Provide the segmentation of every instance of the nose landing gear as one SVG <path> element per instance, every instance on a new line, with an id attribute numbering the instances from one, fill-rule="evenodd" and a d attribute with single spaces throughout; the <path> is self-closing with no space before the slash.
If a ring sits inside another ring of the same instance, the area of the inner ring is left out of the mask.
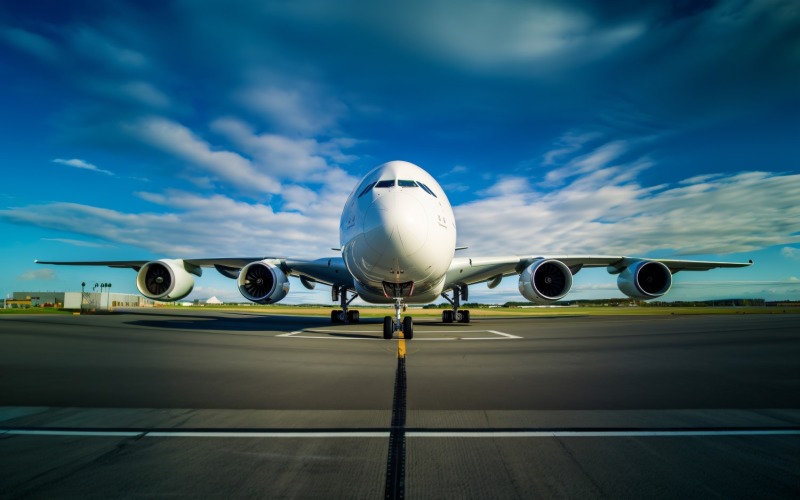
<path id="1" fill-rule="evenodd" d="M 396 297 L 395 302 L 395 317 L 388 316 L 384 317 L 383 330 L 383 338 L 387 340 L 391 340 L 395 332 L 402 332 L 404 339 L 409 340 L 413 338 L 413 317 L 407 316 L 401 320 L 401 312 L 406 308 L 402 299 Z"/>

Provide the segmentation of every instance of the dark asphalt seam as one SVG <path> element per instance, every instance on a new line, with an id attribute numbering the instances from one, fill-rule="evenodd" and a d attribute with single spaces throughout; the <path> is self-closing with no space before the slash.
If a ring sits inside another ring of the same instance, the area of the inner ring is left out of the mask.
<path id="1" fill-rule="evenodd" d="M 391 430 L 390 435 L 386 474 L 385 499 L 404 499 L 406 445 L 405 441 L 406 405 L 406 378 L 405 357 L 398 357 L 398 361 L 394 389 Z"/>
<path id="2" fill-rule="evenodd" d="M 600 498 L 611 498 L 606 493 L 583 466 L 580 462 L 574 455 L 567 445 L 563 441 L 561 438 L 556 438 L 555 440 L 564 451 L 565 451 L 569 458 L 575 465 L 598 493 Z"/>

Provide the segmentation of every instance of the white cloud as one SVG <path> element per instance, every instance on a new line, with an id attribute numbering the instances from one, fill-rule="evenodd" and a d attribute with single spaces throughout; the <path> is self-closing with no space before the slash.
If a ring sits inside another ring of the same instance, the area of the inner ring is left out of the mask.
<path id="1" fill-rule="evenodd" d="M 544 154 L 542 164 L 549 167 L 555 165 L 560 164 L 562 158 L 577 152 L 581 149 L 589 142 L 599 138 L 600 134 L 596 132 L 584 132 L 570 131 L 557 140 L 554 148 Z"/>
<path id="2" fill-rule="evenodd" d="M 346 110 L 344 105 L 337 100 L 324 97 L 323 92 L 311 83 L 303 81 L 288 82 L 281 86 L 276 86 L 275 81 L 282 78 L 275 75 L 257 75 L 248 86 L 236 92 L 233 99 L 250 112 L 254 112 L 274 128 L 287 133 L 305 135 L 331 129 Z"/>
<path id="3" fill-rule="evenodd" d="M 54 269 L 37 269 L 27 271 L 20 275 L 16 277 L 17 280 L 22 281 L 53 281 L 57 280 L 57 275 Z"/>
<path id="4" fill-rule="evenodd" d="M 114 246 L 106 244 L 92 242 L 81 240 L 70 239 L 64 238 L 42 238 L 43 241 L 51 241 L 68 244 L 74 246 L 92 248 L 110 248 Z"/>
<path id="5" fill-rule="evenodd" d="M 322 143 L 315 139 L 291 138 L 281 135 L 265 133 L 260 135 L 255 133 L 251 127 L 242 121 L 232 118 L 223 118 L 212 122 L 211 129 L 222 135 L 249 155 L 258 169 L 278 179 L 287 179 L 302 183 L 325 183 L 329 181 L 327 174 L 341 169 L 334 166 L 334 162 L 351 162 L 356 158 L 343 153 L 341 149 L 351 147 L 358 142 L 349 138 L 337 138 Z"/>
<path id="6" fill-rule="evenodd" d="M 257 162 L 262 169 L 274 176 L 280 176 L 286 178 L 300 179 L 310 172 L 327 168 L 327 161 L 318 154 L 318 143 L 312 139 L 293 139 L 274 134 L 267 134 L 257 135 L 246 125 L 238 120 L 230 119 L 221 119 L 212 123 L 212 129 L 229 139 L 248 152 Z"/>
<path id="7" fill-rule="evenodd" d="M 107 170 L 101 169 L 94 165 L 83 160 L 79 159 L 72 159 L 68 160 L 62 159 L 54 159 L 53 162 L 56 163 L 69 166 L 76 168 L 87 170 L 113 176 L 113 172 Z"/>
<path id="8" fill-rule="evenodd" d="M 26 52 L 48 63 L 58 62 L 60 55 L 60 51 L 56 45 L 49 39 L 35 33 L 21 29 L 15 28 L 2 28 L 0 31 L 0 37 L 10 44 L 21 50 Z"/>
<path id="9" fill-rule="evenodd" d="M 178 157 L 243 191 L 274 193 L 280 192 L 280 184 L 274 177 L 256 169 L 250 160 L 235 152 L 214 150 L 210 144 L 200 139 L 188 128 L 164 118 L 151 117 L 140 120 L 137 124 L 128 126 L 129 133 L 148 144 Z"/>
<path id="10" fill-rule="evenodd" d="M 772 246 L 800 241 L 800 206 L 794 200 L 800 199 L 800 175 L 783 175 L 755 172 L 718 176 L 697 186 L 680 182 L 679 187 L 664 186 L 645 187 L 619 174 L 627 168 L 623 165 L 579 175 L 561 189 L 548 192 L 530 191 L 509 196 L 495 196 L 455 207 L 459 223 L 459 243 L 470 246 L 477 253 L 497 254 L 588 253 L 638 254 L 667 249 L 676 254 L 720 254 L 751 251 Z"/>
<path id="11" fill-rule="evenodd" d="M 139 51 L 126 47 L 108 38 L 107 36 L 85 26 L 73 30 L 70 36 L 70 43 L 74 52 L 78 54 L 84 59 L 101 63 L 107 67 L 129 72 L 147 69 L 150 64 L 148 58 Z"/>
<path id="12" fill-rule="evenodd" d="M 781 256 L 791 259 L 800 259 L 800 248 L 792 247 L 785 247 L 781 249 Z"/>
<path id="13" fill-rule="evenodd" d="M 588 13 L 569 5 L 543 2 L 489 2 L 473 3 L 466 9 L 448 2 L 414 2 L 413 8 L 387 8 L 384 4 L 361 8 L 353 14 L 351 22 L 361 22 L 371 31 L 403 47 L 413 47 L 422 55 L 473 71 L 505 71 L 545 76 L 551 75 L 561 68 L 578 65 L 598 58 L 635 40 L 645 33 L 645 24 L 637 21 L 628 21 L 615 24 L 603 25 L 595 21 Z M 319 14 L 335 17 L 336 13 L 328 12 Z"/>
<path id="14" fill-rule="evenodd" d="M 606 167 L 616 160 L 628 150 L 629 146 L 626 141 L 617 140 L 600 146 L 588 153 L 584 154 L 572 159 L 562 167 L 550 171 L 545 175 L 545 180 L 548 185 L 559 185 L 567 179 L 577 175 L 590 173 Z M 551 163 L 555 158 L 551 155 L 549 159 Z M 565 153 L 561 151 L 558 156 Z M 545 157 L 545 163 L 549 158 Z"/>

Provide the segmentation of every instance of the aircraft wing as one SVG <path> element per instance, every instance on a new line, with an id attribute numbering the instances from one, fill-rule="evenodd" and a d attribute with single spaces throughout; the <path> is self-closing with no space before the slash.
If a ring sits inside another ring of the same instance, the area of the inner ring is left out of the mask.
<path id="1" fill-rule="evenodd" d="M 335 257 L 313 260 L 304 260 L 268 257 L 203 258 L 180 259 L 186 267 L 201 268 L 216 268 L 224 277 L 235 278 L 241 268 L 252 262 L 267 260 L 279 266 L 287 274 L 291 276 L 302 277 L 311 282 L 317 282 L 330 285 L 347 286 L 352 286 L 353 280 L 341 257 Z M 90 261 L 43 261 L 35 260 L 39 264 L 79 266 L 102 266 L 114 268 L 129 268 L 137 271 L 150 261 L 146 260 Z"/>
<path id="2" fill-rule="evenodd" d="M 657 261 L 667 266 L 672 274 L 681 271 L 705 271 L 717 268 L 729 268 L 746 267 L 752 265 L 752 261 L 744 263 L 734 262 L 722 262 L 683 260 L 601 255 L 543 255 L 541 256 L 507 256 L 470 258 L 462 257 L 454 258 L 446 278 L 446 288 L 453 285 L 466 285 L 488 281 L 498 284 L 502 277 L 520 274 L 534 262 L 543 259 L 553 259 L 562 262 L 569 268 L 573 275 L 584 268 L 606 267 L 612 275 L 623 271 L 629 266 L 640 261 Z"/>

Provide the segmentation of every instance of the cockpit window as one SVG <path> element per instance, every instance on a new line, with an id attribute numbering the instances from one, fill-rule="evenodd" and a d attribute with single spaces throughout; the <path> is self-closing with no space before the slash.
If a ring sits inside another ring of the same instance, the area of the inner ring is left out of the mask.
<path id="1" fill-rule="evenodd" d="M 393 179 L 391 180 L 382 180 L 377 182 L 374 187 L 377 188 L 383 188 L 394 187 L 395 185 L 395 180 Z"/>
<path id="2" fill-rule="evenodd" d="M 435 193 L 428 187 L 424 184 L 420 182 L 417 182 L 418 185 L 429 194 L 436 198 L 437 197 Z"/>
<path id="3" fill-rule="evenodd" d="M 415 181 L 411 180 L 398 180 L 398 186 L 401 187 L 417 187 L 417 183 Z"/>
<path id="4" fill-rule="evenodd" d="M 376 183 L 374 182 L 372 183 L 371 183 L 363 189 L 363 191 L 359 194 L 359 198 L 363 196 L 367 193 L 374 187 Z"/>

